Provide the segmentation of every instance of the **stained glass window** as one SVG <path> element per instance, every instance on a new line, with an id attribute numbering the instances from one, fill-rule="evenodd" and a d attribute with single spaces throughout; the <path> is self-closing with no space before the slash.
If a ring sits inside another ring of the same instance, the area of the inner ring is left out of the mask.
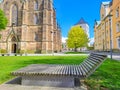
<path id="1" fill-rule="evenodd" d="M 12 25 L 14 22 L 14 25 L 17 25 L 18 23 L 18 9 L 16 5 L 13 5 L 12 8 Z"/>

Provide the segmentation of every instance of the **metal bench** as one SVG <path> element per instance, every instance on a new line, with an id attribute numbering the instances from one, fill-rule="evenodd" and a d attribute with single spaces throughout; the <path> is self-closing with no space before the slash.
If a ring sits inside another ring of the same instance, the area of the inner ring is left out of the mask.
<path id="1" fill-rule="evenodd" d="M 66 87 L 72 87 L 76 86 L 75 83 L 76 81 L 80 81 L 80 79 L 82 79 L 86 78 L 92 74 L 103 62 L 107 56 L 105 55 L 95 54 L 91 53 L 93 54 L 90 54 L 88 58 L 85 60 L 79 65 L 49 65 L 51 64 L 44 65 L 34 64 L 21 69 L 16 71 L 12 72 L 12 75 L 22 77 L 22 79 L 21 84 L 23 85 L 27 85 L 48 86 Z"/>

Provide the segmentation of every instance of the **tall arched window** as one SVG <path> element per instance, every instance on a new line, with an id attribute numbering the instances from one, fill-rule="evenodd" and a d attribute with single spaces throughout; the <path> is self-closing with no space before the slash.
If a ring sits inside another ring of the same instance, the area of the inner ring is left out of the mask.
<path id="1" fill-rule="evenodd" d="M 38 1 L 36 0 L 34 2 L 34 10 L 38 10 Z"/>
<path id="2" fill-rule="evenodd" d="M 37 25 L 38 23 L 38 17 L 35 13 L 34 18 L 34 25 Z"/>
<path id="3" fill-rule="evenodd" d="M 16 5 L 14 4 L 12 7 L 12 25 L 14 22 L 14 25 L 17 25 L 18 23 L 18 9 Z"/>

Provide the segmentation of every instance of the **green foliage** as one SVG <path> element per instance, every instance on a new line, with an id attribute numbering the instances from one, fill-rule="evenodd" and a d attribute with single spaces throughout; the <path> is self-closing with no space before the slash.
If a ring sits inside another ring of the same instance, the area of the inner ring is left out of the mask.
<path id="1" fill-rule="evenodd" d="M 4 49 L 1 49 L 2 50 L 0 50 L 2 54 L 3 52 L 3 54 L 8 52 Z"/>
<path id="2" fill-rule="evenodd" d="M 0 40 L 2 36 L 0 33 Z"/>
<path id="3" fill-rule="evenodd" d="M 7 25 L 8 21 L 3 11 L 0 9 L 0 30 L 5 29 Z"/>
<path id="4" fill-rule="evenodd" d="M 25 50 L 20 50 L 20 54 L 24 54 Z"/>
<path id="5" fill-rule="evenodd" d="M 40 54 L 41 52 L 41 50 L 39 49 L 34 52 Z"/>
<path id="6" fill-rule="evenodd" d="M 27 53 L 30 54 L 34 54 L 36 52 L 33 50 L 27 50 L 26 54 Z"/>
<path id="7" fill-rule="evenodd" d="M 94 50 L 94 47 L 87 47 L 88 50 Z"/>
<path id="8" fill-rule="evenodd" d="M 84 30 L 79 26 L 75 26 L 73 27 L 72 27 L 68 34 L 67 44 L 69 48 L 76 48 L 83 47 L 87 46 L 88 42 L 89 42 L 88 37 Z"/>

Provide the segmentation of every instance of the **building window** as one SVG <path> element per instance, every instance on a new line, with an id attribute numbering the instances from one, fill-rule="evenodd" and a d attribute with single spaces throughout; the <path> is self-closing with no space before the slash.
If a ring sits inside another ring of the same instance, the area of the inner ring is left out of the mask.
<path id="1" fill-rule="evenodd" d="M 118 47 L 120 50 L 120 36 L 118 39 Z"/>
<path id="2" fill-rule="evenodd" d="M 34 25 L 37 25 L 38 23 L 38 17 L 35 13 L 34 18 Z"/>
<path id="3" fill-rule="evenodd" d="M 103 13 L 101 18 L 103 19 L 104 18 L 104 14 Z"/>
<path id="4" fill-rule="evenodd" d="M 36 0 L 34 2 L 34 10 L 38 10 L 38 1 Z"/>
<path id="5" fill-rule="evenodd" d="M 119 6 L 116 10 L 116 18 L 120 17 L 119 16 Z"/>
<path id="6" fill-rule="evenodd" d="M 16 5 L 14 4 L 12 7 L 12 25 L 14 22 L 14 25 L 17 25 L 18 23 L 18 9 Z"/>
<path id="7" fill-rule="evenodd" d="M 120 23 L 119 21 L 116 25 L 116 28 L 117 32 L 120 32 Z"/>

